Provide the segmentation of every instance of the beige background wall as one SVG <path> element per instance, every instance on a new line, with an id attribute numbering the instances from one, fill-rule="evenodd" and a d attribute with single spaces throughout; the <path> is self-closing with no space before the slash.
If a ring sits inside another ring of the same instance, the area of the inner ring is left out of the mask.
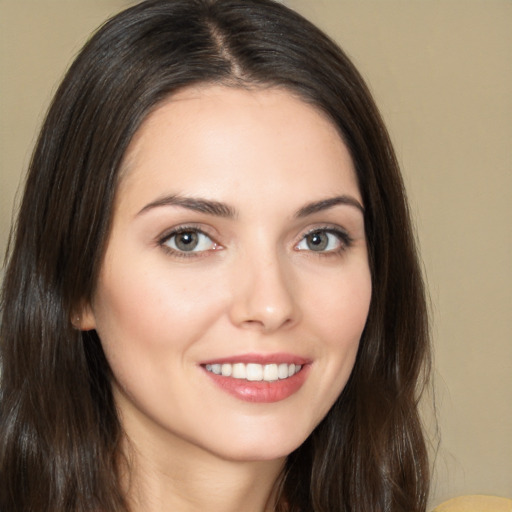
<path id="1" fill-rule="evenodd" d="M 391 132 L 403 168 L 416 222 L 431 294 L 436 364 L 435 380 L 441 442 L 436 461 L 436 475 L 432 504 L 466 492 L 512 496 L 512 231 L 512 0 L 287 0 L 289 4 L 320 25 L 342 45 L 369 82 Z M 4 250 L 17 186 L 29 157 L 37 128 L 59 78 L 91 30 L 107 16 L 130 2 L 115 0 L 0 0 L 0 252 Z"/>

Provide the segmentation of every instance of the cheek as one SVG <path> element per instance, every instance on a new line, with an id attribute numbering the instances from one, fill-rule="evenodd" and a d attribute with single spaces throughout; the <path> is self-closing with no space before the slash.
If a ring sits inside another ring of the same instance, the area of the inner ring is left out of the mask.
<path id="1" fill-rule="evenodd" d="M 96 321 L 96 327 L 109 361 L 114 358 L 152 358 L 157 359 L 167 352 L 182 351 L 195 342 L 219 317 L 222 306 L 211 284 L 196 273 L 170 272 L 155 265 L 146 265 L 152 269 L 139 273 L 123 272 L 123 266 L 118 266 L 116 271 L 105 272 L 101 279 L 99 288 L 94 303 L 94 313 Z"/>
<path id="2" fill-rule="evenodd" d="M 366 266 L 342 273 L 329 281 L 322 289 L 318 287 L 311 292 L 309 300 L 310 306 L 310 318 L 314 320 L 318 329 L 323 333 L 325 339 L 330 345 L 349 348 L 352 344 L 357 346 L 367 319 L 372 291 L 371 279 L 369 271 Z"/>
<path id="3" fill-rule="evenodd" d="M 333 403 L 342 391 L 352 371 L 357 354 L 362 333 L 365 326 L 368 314 L 372 290 L 370 273 L 367 267 L 361 266 L 352 269 L 330 281 L 330 285 L 320 289 L 310 297 L 311 308 L 309 318 L 313 322 L 312 329 L 319 341 L 317 351 L 323 363 L 324 382 L 326 389 L 326 393 L 330 398 L 327 402 Z"/>
<path id="4" fill-rule="evenodd" d="M 322 421 L 345 387 L 354 366 L 362 333 L 366 323 L 372 291 L 370 274 L 366 265 L 358 264 L 333 272 L 327 279 L 315 279 L 316 286 L 307 288 L 303 287 L 303 298 L 302 303 L 306 305 L 304 318 L 314 351 L 315 367 L 311 374 L 313 385 L 307 390 L 310 407 L 310 430 L 312 430 Z"/>

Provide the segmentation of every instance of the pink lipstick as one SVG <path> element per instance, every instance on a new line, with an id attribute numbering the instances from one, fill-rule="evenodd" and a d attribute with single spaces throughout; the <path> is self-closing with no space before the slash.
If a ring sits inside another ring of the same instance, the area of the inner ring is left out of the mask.
<path id="1" fill-rule="evenodd" d="M 284 400 L 299 390 L 305 381 L 309 371 L 310 361 L 294 355 L 281 353 L 269 355 L 253 354 L 247 354 L 212 360 L 202 363 L 201 366 L 210 379 L 223 390 L 239 399 L 250 402 L 269 403 Z"/>

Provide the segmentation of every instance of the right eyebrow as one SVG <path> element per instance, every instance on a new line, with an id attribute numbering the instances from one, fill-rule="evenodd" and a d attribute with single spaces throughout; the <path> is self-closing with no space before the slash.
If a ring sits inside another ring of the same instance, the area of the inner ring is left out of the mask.
<path id="1" fill-rule="evenodd" d="M 190 210 L 226 218 L 234 218 L 238 215 L 235 209 L 225 203 L 215 201 L 201 198 L 185 197 L 178 195 L 170 195 L 161 197 L 145 205 L 136 215 L 140 215 L 155 208 L 170 206 L 179 206 Z"/>

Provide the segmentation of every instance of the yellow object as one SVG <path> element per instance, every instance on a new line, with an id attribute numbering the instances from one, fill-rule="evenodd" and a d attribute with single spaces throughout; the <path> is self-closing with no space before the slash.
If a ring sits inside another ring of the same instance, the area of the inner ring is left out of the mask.
<path id="1" fill-rule="evenodd" d="M 512 499 L 498 497 L 494 496 L 474 495 L 467 495 L 448 500 L 437 506 L 432 512 L 512 512 Z"/>

